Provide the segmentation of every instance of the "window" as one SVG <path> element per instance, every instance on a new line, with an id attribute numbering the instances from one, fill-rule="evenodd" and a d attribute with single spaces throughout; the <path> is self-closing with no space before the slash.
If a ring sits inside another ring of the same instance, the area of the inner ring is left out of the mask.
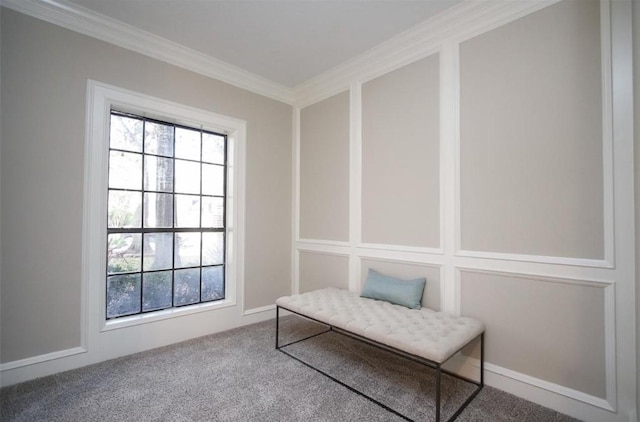
<path id="1" fill-rule="evenodd" d="M 106 318 L 110 319 L 188 305 L 225 300 L 226 203 L 227 191 L 227 135 L 180 125 L 115 110 L 110 111 L 108 163 L 106 264 Z"/>
<path id="2" fill-rule="evenodd" d="M 246 121 L 90 80 L 87 84 L 87 104 L 82 251 L 82 297 L 84 336 L 88 344 L 98 344 L 101 333 L 113 330 L 135 342 L 141 332 L 150 333 L 161 329 L 165 338 L 182 339 L 181 325 L 166 321 L 180 316 L 193 329 L 205 330 L 202 324 L 211 324 L 212 318 L 202 314 L 215 313 L 218 322 L 238 313 L 231 309 L 242 305 L 244 261 Z"/>

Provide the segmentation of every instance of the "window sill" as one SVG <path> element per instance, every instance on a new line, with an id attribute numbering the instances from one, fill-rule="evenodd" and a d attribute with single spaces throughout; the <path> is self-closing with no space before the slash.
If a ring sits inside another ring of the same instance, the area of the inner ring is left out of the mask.
<path id="1" fill-rule="evenodd" d="M 173 308 L 141 314 L 118 318 L 117 320 L 110 320 L 106 321 L 100 331 L 102 332 L 120 329 L 164 320 L 179 317 L 235 306 L 236 302 L 229 299 L 218 301 L 191 305 L 178 308 Z"/>

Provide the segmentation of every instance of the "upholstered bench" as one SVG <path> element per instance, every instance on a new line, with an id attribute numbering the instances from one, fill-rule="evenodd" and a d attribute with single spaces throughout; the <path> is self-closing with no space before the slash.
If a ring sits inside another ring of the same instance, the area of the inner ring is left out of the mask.
<path id="1" fill-rule="evenodd" d="M 484 356 L 483 345 L 484 327 L 481 322 L 471 318 L 458 317 L 426 308 L 413 309 L 384 301 L 361 297 L 356 293 L 341 289 L 328 288 L 280 298 L 276 301 L 276 348 L 290 356 L 299 359 L 287 352 L 284 348 L 303 339 L 283 345 L 279 345 L 279 328 L 280 308 L 328 326 L 328 331 L 334 331 L 356 338 L 424 364 L 436 370 L 436 421 L 440 422 L 440 396 L 442 372 L 475 384 L 477 387 L 472 394 L 448 420 L 453 421 L 477 394 L 484 385 L 483 372 Z M 476 338 L 480 338 L 481 348 L 479 381 L 469 379 L 443 369 L 442 365 L 453 356 Z M 303 361 L 307 365 L 363 396 L 407 420 L 409 418 L 320 370 Z"/>

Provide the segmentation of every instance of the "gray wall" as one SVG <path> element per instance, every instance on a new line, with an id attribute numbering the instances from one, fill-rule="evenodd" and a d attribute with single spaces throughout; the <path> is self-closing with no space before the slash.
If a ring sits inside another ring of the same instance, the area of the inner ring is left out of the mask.
<path id="1" fill-rule="evenodd" d="M 276 298 L 290 292 L 291 223 L 292 107 L 223 83 L 55 26 L 3 8 L 1 32 L 2 66 L 1 70 L 2 130 L 1 194 L 2 270 L 0 329 L 2 363 L 79 346 L 81 332 L 80 287 L 86 92 L 87 78 L 247 121 L 245 285 L 245 309 L 271 305 Z"/>
<path id="2" fill-rule="evenodd" d="M 299 292 L 303 293 L 327 287 L 333 287 L 345 289 L 348 288 L 349 259 L 345 256 L 310 252 L 300 252 L 300 275 Z"/>
<path id="3" fill-rule="evenodd" d="M 603 233 L 602 102 L 600 60 L 600 15 L 598 2 L 564 1 L 462 43 L 460 47 L 461 138 L 461 215 L 462 249 L 470 250 L 600 259 L 604 258 Z"/>
<path id="4" fill-rule="evenodd" d="M 344 92 L 300 110 L 300 238 L 340 241 L 347 241 L 349 236 L 349 135 L 350 131 L 349 116 L 349 92 Z"/>
<path id="5" fill-rule="evenodd" d="M 468 270 L 461 273 L 461 305 L 465 315 L 483 320 L 487 328 L 485 351 L 493 364 L 578 390 L 599 397 L 605 397 L 606 392 L 605 375 L 605 338 L 604 289 L 600 286 L 580 285 L 564 283 L 560 280 Z"/>
<path id="6" fill-rule="evenodd" d="M 440 244 L 439 213 L 439 56 L 435 54 L 362 84 L 362 239 L 365 243 L 401 245 L 438 248 Z"/>

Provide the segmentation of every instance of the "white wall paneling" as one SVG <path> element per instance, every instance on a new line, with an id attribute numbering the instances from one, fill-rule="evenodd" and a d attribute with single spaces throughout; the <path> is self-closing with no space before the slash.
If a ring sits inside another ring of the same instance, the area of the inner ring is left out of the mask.
<path id="1" fill-rule="evenodd" d="M 349 91 L 344 91 L 331 97 L 302 109 L 300 113 L 300 154 L 299 170 L 300 174 L 299 202 L 300 206 L 299 237 L 307 239 L 322 239 L 334 242 L 347 242 L 349 237 L 349 196 L 350 122 L 349 118 L 350 96 Z"/>
<path id="2" fill-rule="evenodd" d="M 300 157 L 299 149 L 300 129 L 300 109 L 297 107 L 292 107 L 292 166 L 291 170 L 292 180 L 291 187 L 292 191 L 291 198 L 291 213 L 292 217 L 291 226 L 291 293 L 295 294 L 299 293 L 299 271 L 298 250 L 292 245 L 297 245 L 299 238 L 300 206 L 300 179 L 299 175 Z"/>
<path id="3" fill-rule="evenodd" d="M 434 251 L 440 249 L 440 213 L 439 140 L 440 114 L 439 53 L 435 53 L 363 83 L 362 88 L 362 118 L 361 215 L 362 242 L 363 246 L 418 251 Z"/>
<path id="4" fill-rule="evenodd" d="M 582 374 L 589 372 L 604 372 L 604 380 L 596 377 L 590 381 L 596 385 L 591 393 L 584 393 L 575 388 L 566 387 L 554 382 L 539 380 L 545 385 L 554 385 L 554 392 L 609 410 L 615 410 L 616 374 L 615 368 L 616 356 L 615 331 L 615 282 L 610 280 L 548 277 L 531 273 L 527 274 L 471 268 L 457 267 L 456 272 L 459 279 L 464 275 L 505 280 L 511 280 L 510 284 L 517 289 L 531 284 L 535 288 L 527 290 L 527 303 L 521 302 L 517 296 L 504 296 L 509 298 L 509 302 L 495 308 L 498 313 L 511 307 L 519 313 L 521 308 L 534 301 L 536 296 L 543 299 L 543 304 L 531 304 L 530 307 L 535 315 L 530 320 L 537 318 L 553 318 L 554 313 L 560 315 L 553 324 L 544 324 L 540 331 L 548 333 L 552 325 L 567 323 L 573 328 L 578 329 L 578 324 L 585 324 L 583 333 L 575 333 L 575 338 L 589 336 L 590 347 L 579 350 L 558 362 L 547 361 L 545 366 L 561 365 L 578 364 L 579 356 L 596 356 L 595 349 L 603 350 L 603 365 L 582 363 L 583 367 L 578 372 Z M 579 304 L 568 302 L 571 290 L 583 294 L 587 291 L 591 291 L 590 295 L 597 299 Z M 523 382 L 538 385 L 534 377 L 493 364 L 494 369 L 500 373 L 521 374 Z M 559 342 L 539 337 L 531 340 L 544 350 Z M 564 290 L 564 299 L 547 294 L 555 290 Z M 506 316 L 503 321 L 517 321 L 518 315 Z M 594 320 L 586 322 L 586 318 L 580 317 L 580 313 Z M 466 287 L 477 288 L 469 280 Z M 463 308 L 463 313 L 468 314 L 474 312 Z M 475 294 L 469 292 L 466 296 L 469 305 L 469 297 Z M 518 343 L 516 339 L 512 338 L 507 341 Z M 576 342 L 572 341 L 570 347 L 576 347 Z M 590 353 L 582 354 L 582 350 L 590 350 Z M 551 341 L 551 344 L 545 346 L 545 341 Z M 475 303 L 472 307 L 485 305 Z M 521 331 L 516 325 L 515 330 Z M 528 353 L 524 350 L 521 355 Z"/>
<path id="5" fill-rule="evenodd" d="M 349 257 L 349 289 L 359 291 L 364 263 L 405 264 L 439 268 L 441 309 L 453 313 L 461 313 L 461 274 L 467 272 L 511 277 L 551 285 L 602 289 L 602 301 L 595 311 L 602 315 L 603 335 L 600 342 L 605 354 L 598 371 L 606 374 L 601 393 L 593 394 L 581 390 L 579 385 L 563 385 L 492 363 L 490 355 L 485 366 L 488 384 L 586 421 L 631 421 L 635 416 L 635 379 L 634 266 L 632 141 L 631 135 L 630 74 L 630 0 L 600 2 L 602 101 L 602 217 L 602 258 L 554 256 L 487 251 L 463 250 L 461 246 L 460 185 L 460 43 L 556 4 L 557 0 L 534 2 L 469 2 L 407 33 L 297 88 L 295 104 L 307 106 L 345 89 L 350 89 L 350 160 L 349 241 L 337 244 L 322 240 L 296 239 L 294 250 L 337 254 Z M 368 243 L 362 243 L 362 84 L 421 59 L 435 52 L 439 54 L 440 80 L 440 149 L 439 153 L 440 245 L 434 248 Z M 458 368 L 475 367 L 473 359 L 465 358 Z"/>
<path id="6" fill-rule="evenodd" d="M 362 212 L 362 129 L 361 125 L 362 113 L 362 96 L 361 83 L 355 80 L 350 87 L 350 154 L 349 187 L 350 191 L 349 200 L 349 241 L 350 245 L 349 280 L 349 290 L 354 291 L 360 291 L 359 283 L 361 271 L 361 263 L 354 246 L 361 242 L 362 234 L 361 218 Z"/>
<path id="7" fill-rule="evenodd" d="M 294 90 L 294 104 L 301 107 L 314 103 L 322 99 L 349 88 L 354 81 L 364 82 L 431 54 L 445 42 L 466 33 L 468 36 L 497 27 L 555 3 L 560 0 L 550 0 L 507 2 L 495 0 L 476 2 L 464 2 L 368 51 L 298 86 Z"/>
<path id="8" fill-rule="evenodd" d="M 630 415 L 637 412 L 635 408 L 637 367 L 635 360 L 635 338 L 638 334 L 638 328 L 635 324 L 633 309 L 635 305 L 635 290 L 634 281 L 636 277 L 634 262 L 635 256 L 633 170 L 633 107 L 632 38 L 632 14 L 631 1 L 610 1 L 611 11 L 611 71 L 612 87 L 611 91 L 614 114 L 612 119 L 613 135 L 613 157 L 614 169 L 613 204 L 615 264 L 613 273 L 616 284 L 615 298 L 616 308 L 615 329 L 616 349 L 617 393 L 618 409 L 623 413 L 628 410 L 635 409 Z"/>
<path id="9" fill-rule="evenodd" d="M 467 78 L 474 69 L 484 83 L 481 87 L 466 86 L 473 94 L 478 90 L 483 91 L 491 82 L 490 78 L 485 78 L 486 72 L 473 68 L 473 62 L 479 62 L 478 52 L 473 52 L 474 48 L 482 50 L 486 54 L 502 54 L 487 41 L 505 40 L 503 48 L 517 50 L 520 45 L 508 41 L 512 37 L 532 31 L 531 25 L 536 22 L 540 25 L 549 25 L 549 31 L 557 30 L 557 36 L 561 36 L 562 28 L 552 21 L 551 16 L 579 12 L 594 19 L 589 19 L 582 16 L 574 19 L 575 33 L 585 39 L 583 47 L 574 41 L 562 51 L 564 56 L 571 53 L 572 49 L 582 48 L 588 52 L 585 57 L 580 57 L 577 50 L 575 60 L 582 63 L 597 55 L 598 50 L 593 48 L 593 34 L 598 33 L 590 28 L 594 21 L 600 16 L 600 70 L 601 78 L 596 74 L 597 68 L 590 71 L 589 78 L 584 78 L 583 83 L 588 83 L 589 91 L 601 91 L 602 103 L 600 110 L 602 136 L 592 135 L 590 139 L 585 139 L 584 132 L 574 132 L 574 128 L 581 126 L 578 122 L 572 123 L 569 116 L 564 116 L 566 120 L 554 121 L 552 117 L 535 116 L 539 113 L 525 111 L 530 104 L 516 106 L 518 95 L 529 95 L 531 92 L 517 86 L 517 82 L 498 77 L 501 83 L 509 84 L 509 88 L 496 109 L 523 111 L 524 117 L 517 117 L 524 122 L 531 122 L 540 131 L 535 141 L 529 143 L 541 144 L 535 148 L 528 147 L 526 163 L 517 164 L 521 158 L 517 155 L 500 156 L 505 151 L 523 154 L 509 145 L 517 145 L 518 137 L 525 140 L 528 132 L 533 132 L 534 128 L 513 135 L 515 131 L 508 125 L 499 130 L 479 128 L 486 135 L 490 132 L 493 138 L 509 134 L 512 142 L 492 143 L 485 149 L 489 151 L 485 159 L 478 150 L 472 150 L 480 162 L 492 164 L 492 169 L 474 166 L 467 178 L 467 185 L 477 183 L 472 187 L 477 188 L 480 181 L 490 185 L 502 174 L 502 188 L 511 189 L 515 197 L 509 201 L 504 201 L 497 197 L 502 192 L 490 188 L 483 192 L 478 189 L 467 190 L 467 198 L 463 198 L 462 185 L 465 175 L 460 163 L 463 158 L 461 131 L 464 126 L 460 123 L 456 138 L 457 164 L 459 169 L 456 190 L 456 206 L 457 226 L 463 228 L 457 232 L 456 243 L 457 255 L 463 256 L 505 260 L 521 260 L 527 262 L 556 263 L 568 265 L 604 267 L 609 268 L 613 267 L 613 222 L 612 218 L 613 202 L 613 180 L 611 123 L 612 115 L 610 68 L 610 18 L 608 1 L 603 1 L 598 9 L 596 2 L 573 2 L 569 0 L 554 5 L 533 15 L 529 27 L 521 25 L 517 27 L 512 24 L 508 25 L 509 29 L 500 28 L 485 32 L 475 31 L 472 37 L 466 36 L 458 38 L 458 42 L 467 46 L 467 56 L 472 56 L 466 66 Z M 554 206 L 552 198 L 547 199 L 541 186 L 548 182 L 543 179 L 536 181 L 536 174 L 553 174 L 553 157 L 555 153 L 561 154 L 582 153 L 587 150 L 595 157 L 599 157 L 600 162 L 586 156 L 577 156 L 575 165 L 569 167 L 566 160 L 557 167 L 571 169 L 571 176 L 558 172 L 557 176 L 564 177 L 566 181 L 556 178 L 556 186 L 565 186 L 569 190 L 553 196 L 557 198 L 571 194 L 571 201 L 556 200 L 559 206 Z M 495 67 L 495 57 L 491 56 L 494 60 L 484 62 L 497 73 L 506 71 L 527 73 L 533 65 L 541 72 L 541 78 L 535 73 L 522 77 L 531 78 L 530 84 L 538 82 L 540 91 L 552 89 L 554 82 L 573 76 L 574 69 L 569 70 L 569 66 L 563 75 L 559 70 L 560 66 L 549 67 L 550 81 L 545 81 L 546 68 L 543 63 L 539 66 L 533 63 L 525 71 L 521 61 L 513 60 L 511 65 L 508 60 Z M 490 222 L 485 216 L 475 217 L 482 214 L 483 206 L 473 206 L 473 220 L 486 223 L 471 225 L 469 215 L 464 219 L 461 210 L 463 200 L 468 198 L 471 191 L 471 202 L 478 202 L 479 198 L 488 198 L 484 203 L 499 206 L 500 214 Z M 550 37 L 546 44 L 541 36 L 526 47 L 532 50 L 527 58 L 539 55 L 540 59 L 547 59 L 551 50 L 547 47 L 554 42 Z M 475 250 L 467 246 L 463 240 L 463 229 L 469 239 L 469 232 L 490 234 L 490 241 L 481 249 Z M 544 147 L 543 138 L 553 140 L 555 132 L 567 136 L 567 152 L 551 150 L 557 143 L 550 142 Z M 462 102 L 468 105 L 475 103 L 473 110 L 490 108 L 469 99 L 472 94 L 468 94 L 465 101 L 459 96 L 465 94 L 458 92 L 457 122 L 466 117 L 460 115 Z M 599 125 L 591 122 L 597 122 L 598 107 L 589 106 L 589 111 L 583 112 L 593 117 L 585 131 Z M 536 160 L 535 153 L 545 147 L 546 162 L 534 170 Z M 532 212 L 551 207 L 558 212 L 544 217 L 542 212 Z M 534 253 L 527 253 L 527 251 L 540 251 L 551 250 L 558 251 L 557 255 Z M 567 104 L 575 101 L 572 96 L 573 92 L 569 89 L 562 98 L 567 98 Z M 528 203 L 524 197 L 529 195 L 528 186 L 533 191 L 535 200 Z M 510 212 L 516 209 L 525 210 L 515 220 Z M 575 234 L 592 232 L 595 233 L 580 240 Z M 539 228 L 533 233 L 526 233 L 527 224 Z M 509 236 L 524 239 L 519 242 L 505 242 Z M 577 250 L 581 244 L 594 244 L 583 251 Z M 536 232 L 546 232 L 544 239 L 536 239 Z M 534 104 L 543 100 L 530 97 L 526 98 Z M 583 216 L 580 209 L 595 209 Z M 523 182 L 517 189 L 511 179 Z M 467 130 L 466 138 L 472 137 L 473 141 L 479 141 Z M 550 247 L 551 242 L 564 245 L 561 247 Z M 590 198 L 603 198 L 599 204 Z M 588 200 L 589 205 L 581 205 L 581 200 Z M 524 252 L 509 252 L 510 249 L 520 249 Z M 528 43 L 527 37 L 523 35 L 523 45 Z M 511 90 L 518 92 L 515 96 L 508 95 Z M 485 177 L 481 170 L 486 170 L 490 177 Z M 601 81 L 601 87 L 592 85 L 598 83 L 598 77 Z M 523 248 L 521 244 L 529 242 L 530 246 Z M 581 172 L 582 176 L 578 178 L 571 177 Z M 467 140 L 469 146 L 473 149 L 473 142 Z M 485 114 L 486 120 L 490 120 L 490 116 Z M 507 173 L 500 173 L 505 167 Z M 597 257 L 598 253 L 602 253 L 602 258 Z M 511 105 L 504 103 L 508 99 Z M 568 138 L 576 134 L 573 140 Z M 596 6 L 587 8 L 583 5 Z M 597 167 L 602 166 L 602 173 Z M 568 66 L 574 62 L 567 61 Z M 539 104 L 538 108 L 546 108 Z M 600 152 L 596 151 L 599 144 Z M 511 58 L 515 55 L 508 53 Z M 582 165 L 589 161 L 589 165 Z M 605 252 L 598 252 L 599 248 Z"/>

